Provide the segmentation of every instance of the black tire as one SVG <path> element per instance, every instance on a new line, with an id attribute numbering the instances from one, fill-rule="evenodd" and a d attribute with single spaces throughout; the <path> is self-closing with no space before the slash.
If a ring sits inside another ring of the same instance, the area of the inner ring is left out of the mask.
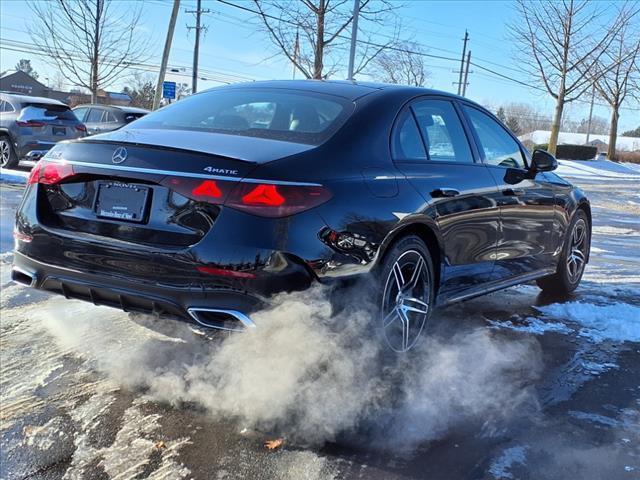
<path id="1" fill-rule="evenodd" d="M 567 294 L 573 292 L 578 286 L 583 275 L 587 260 L 589 255 L 591 235 L 590 227 L 587 215 L 584 211 L 580 209 L 574 215 L 567 231 L 556 272 L 552 275 L 535 280 L 537 284 L 545 293 L 556 294 Z M 582 262 L 576 270 L 576 246 L 581 252 L 582 258 Z M 576 243 L 577 231 L 582 228 L 582 240 Z"/>
<path id="2" fill-rule="evenodd" d="M 13 168 L 19 165 L 19 160 L 16 154 L 9 136 L 0 133 L 0 165 L 4 168 Z"/>
<path id="3" fill-rule="evenodd" d="M 396 242 L 385 255 L 377 274 L 379 311 L 378 322 L 379 335 L 386 349 L 390 352 L 405 353 L 416 345 L 432 312 L 435 298 L 433 261 L 428 248 L 420 238 L 414 235 L 409 235 Z M 416 309 L 427 313 L 417 313 Z M 398 287 L 404 284 L 404 290 Z"/>

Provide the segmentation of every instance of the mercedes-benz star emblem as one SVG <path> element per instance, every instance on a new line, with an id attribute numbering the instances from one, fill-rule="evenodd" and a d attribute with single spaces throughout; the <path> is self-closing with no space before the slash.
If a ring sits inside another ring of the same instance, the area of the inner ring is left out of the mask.
<path id="1" fill-rule="evenodd" d="M 112 162 L 115 164 L 119 164 L 123 162 L 127 159 L 128 154 L 126 148 L 124 147 L 118 147 L 114 152 L 112 156 Z"/>

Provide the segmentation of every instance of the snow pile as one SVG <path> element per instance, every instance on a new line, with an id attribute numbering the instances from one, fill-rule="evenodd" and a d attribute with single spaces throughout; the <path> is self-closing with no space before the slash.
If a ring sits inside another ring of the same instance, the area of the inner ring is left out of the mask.
<path id="1" fill-rule="evenodd" d="M 598 179 L 605 178 L 610 178 L 636 180 L 640 180 L 640 171 L 634 169 L 622 164 L 606 160 L 578 161 L 562 160 L 558 160 L 558 167 L 554 172 L 561 176 L 588 178 Z"/>
<path id="2" fill-rule="evenodd" d="M 26 184 L 27 179 L 29 175 L 29 171 L 11 170 L 0 168 L 0 183 L 17 184 Z"/>
<path id="3" fill-rule="evenodd" d="M 600 342 L 608 340 L 619 342 L 629 341 L 640 342 L 640 307 L 624 303 L 615 303 L 607 305 L 599 305 L 590 303 L 574 302 L 558 303 L 536 308 L 543 314 L 557 318 L 563 318 L 574 322 L 580 326 L 579 335 L 595 342 Z"/>

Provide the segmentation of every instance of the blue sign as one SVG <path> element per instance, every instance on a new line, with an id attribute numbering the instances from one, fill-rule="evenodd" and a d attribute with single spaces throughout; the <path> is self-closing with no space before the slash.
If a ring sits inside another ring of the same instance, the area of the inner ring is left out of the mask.
<path id="1" fill-rule="evenodd" d="M 176 97 L 176 82 L 174 82 L 164 81 L 162 87 L 163 94 L 163 98 L 168 99 L 175 99 Z"/>

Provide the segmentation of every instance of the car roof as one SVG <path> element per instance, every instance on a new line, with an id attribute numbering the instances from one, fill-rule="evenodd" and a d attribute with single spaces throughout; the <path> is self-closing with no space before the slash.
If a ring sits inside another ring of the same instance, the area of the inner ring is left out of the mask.
<path id="1" fill-rule="evenodd" d="M 96 107 L 108 109 L 113 109 L 122 111 L 126 113 L 150 113 L 150 110 L 145 109 L 136 107 L 124 106 L 111 105 L 97 104 L 81 104 L 74 107 L 74 110 L 78 108 L 87 108 Z"/>
<path id="2" fill-rule="evenodd" d="M 52 104 L 56 105 L 67 106 L 67 105 L 60 101 L 54 99 L 43 97 L 30 96 L 8 92 L 0 91 L 0 95 L 8 97 L 12 100 L 22 103 L 31 103 Z"/>
<path id="3" fill-rule="evenodd" d="M 433 94 L 454 97 L 458 97 L 450 93 L 419 87 L 381 83 L 340 80 L 320 80 L 307 79 L 303 80 L 281 80 L 259 81 L 233 84 L 206 90 L 201 93 L 214 90 L 244 88 L 242 89 L 265 88 L 273 88 L 305 91 L 317 93 L 323 93 L 343 97 L 350 100 L 354 100 L 374 92 L 395 91 L 393 92 L 405 91 L 408 95 Z"/>

